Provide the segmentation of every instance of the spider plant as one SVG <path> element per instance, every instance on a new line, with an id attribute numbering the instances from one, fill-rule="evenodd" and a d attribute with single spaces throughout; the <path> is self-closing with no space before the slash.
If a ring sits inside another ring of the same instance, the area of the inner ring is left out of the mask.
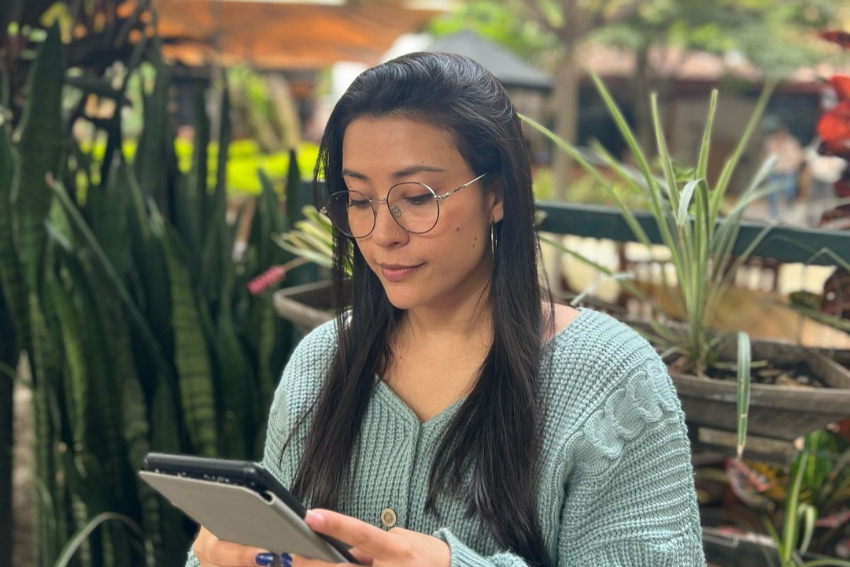
<path id="1" fill-rule="evenodd" d="M 324 267 L 330 269 L 333 262 L 333 240 L 332 225 L 329 219 L 314 207 L 309 205 L 302 208 L 304 219 L 296 222 L 293 229 L 281 234 L 272 235 L 273 241 L 286 251 Z"/>
<path id="2" fill-rule="evenodd" d="M 811 542 L 818 514 L 818 510 L 812 504 L 802 501 L 801 494 L 801 487 L 810 467 L 810 454 L 808 450 L 804 450 L 799 456 L 792 471 L 789 489 L 786 496 L 782 532 L 778 532 L 769 520 L 764 520 L 765 527 L 776 544 L 781 567 L 818 567 L 823 566 L 850 567 L 850 561 L 831 558 L 819 559 L 803 562 L 799 556 L 806 552 Z M 842 460 L 846 467 L 846 456 Z M 840 470 L 840 464 L 835 468 Z"/>
<path id="3" fill-rule="evenodd" d="M 717 181 L 711 184 L 707 176 L 713 124 L 719 94 L 713 90 L 695 168 L 688 170 L 676 166 L 666 142 L 655 93 L 650 97 L 657 150 L 656 166 L 643 151 L 615 101 L 600 79 L 591 73 L 593 81 L 635 160 L 637 170 L 621 163 L 597 142 L 591 146 L 603 165 L 616 175 L 616 183 L 642 198 L 656 225 L 662 244 L 669 249 L 676 279 L 665 277 L 664 285 L 675 306 L 678 322 L 664 325 L 653 316 L 647 336 L 675 371 L 708 378 L 711 369 L 723 365 L 719 358 L 720 349 L 733 337 L 713 332 L 710 326 L 716 315 L 720 301 L 734 282 L 736 272 L 765 237 L 770 228 L 766 226 L 742 253 L 732 255 L 745 207 L 773 190 L 762 186 L 775 160 L 767 160 L 740 194 L 738 201 L 724 217 L 720 213 L 737 165 L 762 115 L 774 86 L 771 82 L 762 92 L 737 146 L 727 159 Z M 638 241 L 650 248 L 652 242 L 632 211 L 613 187 L 614 183 L 603 175 L 599 167 L 591 163 L 575 148 L 532 119 L 523 117 L 526 123 L 546 136 L 569 155 L 608 191 Z M 748 405 L 751 354 L 748 337 L 739 333 L 737 370 L 739 387 L 739 456 L 742 449 L 746 426 L 746 409 Z M 555 241 L 541 236 L 542 240 L 576 256 Z"/>

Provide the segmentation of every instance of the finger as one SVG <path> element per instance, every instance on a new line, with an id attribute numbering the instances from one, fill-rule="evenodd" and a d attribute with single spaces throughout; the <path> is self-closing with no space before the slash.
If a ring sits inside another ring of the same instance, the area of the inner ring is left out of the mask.
<path id="1" fill-rule="evenodd" d="M 374 557 L 385 557 L 393 555 L 398 551 L 398 544 L 395 537 L 379 528 L 355 518 L 327 510 L 312 510 L 307 512 L 305 519 L 309 526 L 316 531 L 333 537 Z"/>
<path id="2" fill-rule="evenodd" d="M 370 555 L 356 548 L 350 548 L 349 553 L 357 560 L 360 565 L 370 566 L 374 563 L 374 558 Z"/>
<path id="3" fill-rule="evenodd" d="M 256 555 L 267 552 L 263 549 L 220 540 L 203 527 L 192 549 L 203 567 L 248 567 L 256 565 Z"/>

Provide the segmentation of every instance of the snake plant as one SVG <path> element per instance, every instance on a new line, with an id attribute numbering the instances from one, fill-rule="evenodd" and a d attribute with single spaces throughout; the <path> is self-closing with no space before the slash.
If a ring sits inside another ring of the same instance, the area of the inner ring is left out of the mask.
<path id="1" fill-rule="evenodd" d="M 123 155 L 124 138 L 114 121 L 92 120 L 107 136 L 112 159 L 102 163 L 81 151 L 62 106 L 63 94 L 74 86 L 66 81 L 65 46 L 56 27 L 48 31 L 29 74 L 24 118 L 14 137 L 9 124 L 0 124 L 0 289 L 14 329 L 14 351 L 2 368 L 14 367 L 21 356 L 30 364 L 34 421 L 35 565 L 121 566 L 183 565 L 193 525 L 136 477 L 143 457 L 150 450 L 257 459 L 262 445 L 263 418 L 290 347 L 291 328 L 275 317 L 268 294 L 249 295 L 245 283 L 265 269 L 286 262 L 292 256 L 271 243 L 271 237 L 290 227 L 276 192 L 269 185 L 258 200 L 258 219 L 242 260 L 232 260 L 236 229 L 226 221 L 226 149 L 218 161 L 214 186 L 207 184 L 207 146 L 211 129 L 202 96 L 196 100 L 193 170 L 186 176 L 179 171 L 174 154 L 174 135 L 167 116 L 169 67 L 161 60 L 155 39 L 144 39 L 130 77 L 144 60 L 156 70 L 154 89 L 142 91 L 146 124 L 133 159 Z M 218 120 L 219 148 L 226 148 L 230 137 L 227 94 L 222 95 Z M 120 120 L 124 96 L 118 96 L 114 120 Z M 130 83 L 125 77 L 118 91 L 123 95 Z"/>

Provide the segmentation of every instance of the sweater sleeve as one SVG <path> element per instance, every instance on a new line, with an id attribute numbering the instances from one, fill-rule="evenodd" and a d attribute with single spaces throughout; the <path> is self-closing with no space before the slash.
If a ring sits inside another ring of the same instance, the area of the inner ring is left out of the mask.
<path id="1" fill-rule="evenodd" d="M 548 545 L 554 567 L 704 567 L 705 563 L 690 453 L 684 420 L 675 391 L 664 366 L 653 352 L 624 379 L 590 415 L 582 428 L 564 442 L 564 455 L 572 465 L 566 477 L 566 496 L 555 540 Z M 447 542 L 451 549 L 452 567 L 518 567 L 526 565 L 522 558 L 510 553 L 481 556 L 445 528 L 433 534 Z"/>

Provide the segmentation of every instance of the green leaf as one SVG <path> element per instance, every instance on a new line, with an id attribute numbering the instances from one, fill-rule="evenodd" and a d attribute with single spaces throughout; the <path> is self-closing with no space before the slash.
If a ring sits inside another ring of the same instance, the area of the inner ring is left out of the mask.
<path id="1" fill-rule="evenodd" d="M 106 256 L 114 267 L 117 274 L 123 278 L 132 270 L 132 249 L 128 214 L 129 201 L 131 189 L 128 182 L 129 168 L 121 162 L 117 167 L 111 169 L 109 179 L 98 187 L 92 187 L 88 193 L 87 204 L 89 209 L 90 225 L 93 234 L 102 247 Z"/>
<path id="2" fill-rule="evenodd" d="M 781 545 L 779 549 L 780 559 L 784 565 L 791 560 L 799 537 L 799 524 L 798 509 L 800 502 L 800 493 L 803 476 L 804 476 L 802 463 L 808 458 L 809 452 L 805 450 L 801 452 L 800 459 L 796 467 L 792 467 L 791 482 L 790 488 L 786 496 L 786 503 Z"/>
<path id="3" fill-rule="evenodd" d="M 98 515 L 74 534 L 64 547 L 59 557 L 53 567 L 67 567 L 83 543 L 90 537 L 94 530 L 107 522 L 119 522 L 128 527 L 136 538 L 140 541 L 144 541 L 144 537 L 140 527 L 133 519 L 121 514 L 110 512 L 106 512 Z"/>
<path id="4" fill-rule="evenodd" d="M 62 153 L 63 136 L 58 134 L 63 131 L 61 110 L 63 79 L 65 71 L 65 50 L 58 27 L 54 25 L 49 31 L 29 76 L 27 86 L 29 95 L 22 121 L 20 140 L 17 146 L 18 158 L 12 185 L 11 200 L 13 211 L 13 229 L 16 244 L 27 287 L 31 291 L 37 289 L 47 235 L 43 224 L 50 207 L 51 195 L 46 178 L 49 173 L 57 173 Z"/>
<path id="5" fill-rule="evenodd" d="M 804 503 L 799 506 L 798 515 L 802 520 L 804 531 L 802 540 L 799 548 L 801 554 L 805 554 L 807 551 L 811 542 L 814 531 L 818 513 L 816 508 L 810 504 Z"/>
<path id="6" fill-rule="evenodd" d="M 21 276 L 21 268 L 13 239 L 11 196 L 15 164 L 13 160 L 12 148 L 8 126 L 0 116 L 0 286 L 9 308 L 15 336 L 14 352 L 29 349 L 29 322 L 27 313 L 26 288 Z"/>
<path id="7" fill-rule="evenodd" d="M 55 182 L 52 188 L 59 201 L 65 209 L 71 221 L 91 250 L 103 269 L 108 279 L 130 315 L 130 319 L 141 336 L 149 353 L 154 359 L 154 363 L 160 371 L 165 371 L 168 367 L 165 357 L 158 342 L 154 337 L 146 321 L 141 315 L 121 279 L 110 262 L 102 248 L 81 216 L 75 205 L 71 201 L 61 183 Z"/>
<path id="8" fill-rule="evenodd" d="M 167 228 L 155 208 L 152 212 L 152 229 L 162 248 L 166 263 L 170 284 L 170 296 L 174 342 L 174 356 L 177 369 L 180 397 L 189 436 L 195 451 L 201 456 L 214 456 L 218 454 L 216 424 L 215 398 L 210 354 L 202 331 L 197 307 L 192 292 L 192 284 L 190 274 L 184 259 L 179 256 L 173 232 Z"/>
<path id="9" fill-rule="evenodd" d="M 679 208 L 677 218 L 677 223 L 680 227 L 691 221 L 690 220 L 689 209 L 691 205 L 691 201 L 693 197 L 694 192 L 702 181 L 701 179 L 698 179 L 690 181 L 684 186 L 679 204 Z"/>
<path id="10" fill-rule="evenodd" d="M 170 69 L 159 57 L 155 62 L 156 76 L 153 93 L 144 99 L 144 127 L 136 151 L 134 162 L 134 170 L 143 194 L 147 198 L 153 198 L 162 211 L 167 214 L 171 211 L 167 196 L 169 187 L 169 170 L 176 170 L 176 161 L 173 155 L 174 135 L 170 125 L 170 115 L 168 108 Z"/>
<path id="11" fill-rule="evenodd" d="M 717 104 L 718 93 L 717 89 L 712 89 L 707 117 L 702 139 L 699 150 L 698 160 L 698 164 L 696 169 L 695 176 L 700 179 L 708 179 L 708 166 L 713 125 Z"/>
<path id="12" fill-rule="evenodd" d="M 750 400 L 751 362 L 751 347 L 749 338 L 747 334 L 743 332 L 738 332 L 737 367 L 737 388 L 738 392 L 737 401 L 737 459 L 741 459 L 745 448 Z"/>
<path id="13" fill-rule="evenodd" d="M 194 97 L 194 139 L 192 149 L 192 167 L 187 180 L 181 180 L 176 192 L 176 226 L 187 245 L 192 261 L 193 273 L 199 274 L 203 239 L 206 229 L 206 220 L 203 213 L 206 209 L 207 190 L 208 147 L 210 139 L 210 125 L 206 110 L 204 92 L 198 92 Z"/>
<path id="14" fill-rule="evenodd" d="M 285 200 L 286 212 L 288 221 L 287 226 L 292 227 L 299 219 L 299 208 L 307 204 L 299 202 L 299 196 L 301 177 L 295 149 L 289 151 L 289 164 L 286 187 Z M 317 174 L 319 165 L 317 161 L 316 170 Z"/>

